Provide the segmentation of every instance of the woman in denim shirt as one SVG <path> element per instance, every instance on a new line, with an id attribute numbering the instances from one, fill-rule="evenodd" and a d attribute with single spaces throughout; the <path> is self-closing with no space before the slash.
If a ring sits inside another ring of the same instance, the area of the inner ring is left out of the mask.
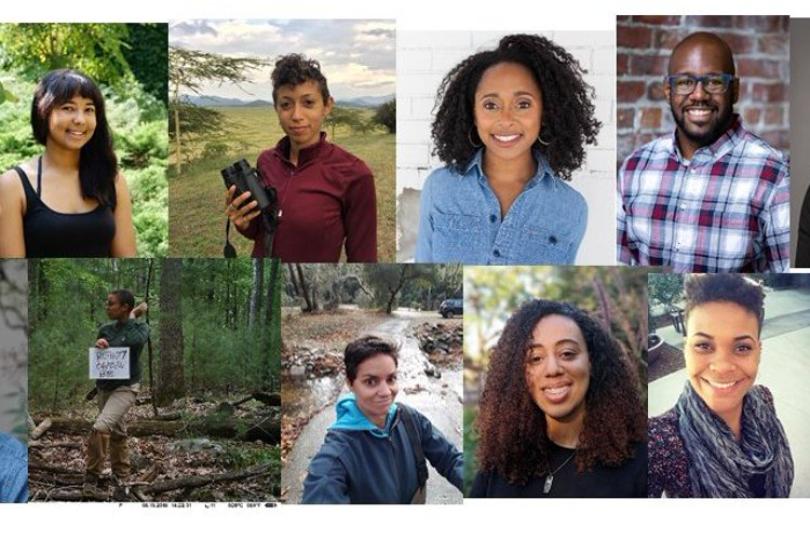
<path id="1" fill-rule="evenodd" d="M 470 264 L 573 264 L 587 224 L 587 205 L 582 195 L 565 183 L 585 159 L 584 145 L 594 144 L 601 124 L 594 118 L 593 91 L 582 79 L 583 70 L 573 56 L 546 38 L 534 35 L 509 35 L 501 39 L 497 49 L 473 54 L 450 71 L 439 88 L 440 105 L 431 129 L 436 153 L 447 166 L 432 172 L 422 189 L 416 262 L 460 262 Z"/>

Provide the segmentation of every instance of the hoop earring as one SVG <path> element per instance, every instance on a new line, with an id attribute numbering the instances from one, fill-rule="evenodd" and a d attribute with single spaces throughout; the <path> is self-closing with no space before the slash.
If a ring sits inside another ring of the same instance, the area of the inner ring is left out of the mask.
<path id="1" fill-rule="evenodd" d="M 537 140 L 540 144 L 544 146 L 547 146 L 551 143 L 544 140 L 538 134 Z"/>
<path id="2" fill-rule="evenodd" d="M 473 148 L 479 148 L 483 145 L 481 144 L 477 144 L 477 145 L 473 142 L 472 135 L 472 127 L 468 132 L 468 140 L 470 144 Z"/>

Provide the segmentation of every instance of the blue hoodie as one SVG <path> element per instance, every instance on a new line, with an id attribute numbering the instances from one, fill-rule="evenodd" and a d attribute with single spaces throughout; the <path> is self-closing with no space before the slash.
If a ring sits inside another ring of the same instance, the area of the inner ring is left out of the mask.
<path id="1" fill-rule="evenodd" d="M 24 445 L 14 438 L 0 432 L 0 503 L 9 502 L 24 503 L 28 497 L 28 485 L 27 478 L 28 472 L 27 451 Z"/>
<path id="2" fill-rule="evenodd" d="M 336 405 L 337 420 L 328 430 L 324 443 L 310 463 L 304 485 L 303 503 L 409 504 L 418 487 L 416 463 L 413 451 L 401 414 L 402 404 L 393 404 L 389 410 L 385 428 L 381 429 L 368 420 L 357 407 L 355 396 L 351 394 L 341 398 Z M 436 470 L 461 491 L 463 483 L 463 454 L 457 449 L 420 413 L 410 408 L 420 436 L 423 453 Z"/>
<path id="3" fill-rule="evenodd" d="M 355 395 L 351 393 L 341 397 L 336 404 L 336 410 L 337 416 L 336 420 L 329 429 L 336 429 L 348 431 L 369 431 L 374 437 L 384 438 L 389 436 L 391 425 L 396 415 L 397 403 L 392 403 L 389 408 L 387 415 L 385 427 L 381 429 L 370 421 L 362 412 L 357 405 Z"/>

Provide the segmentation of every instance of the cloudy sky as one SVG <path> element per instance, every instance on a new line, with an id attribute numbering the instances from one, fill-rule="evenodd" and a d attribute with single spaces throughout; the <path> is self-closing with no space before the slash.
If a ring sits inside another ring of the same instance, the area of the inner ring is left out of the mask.
<path id="1" fill-rule="evenodd" d="M 272 61 L 281 54 L 301 53 L 318 60 L 327 79 L 331 93 L 338 100 L 369 96 L 381 96 L 395 93 L 395 22 L 391 20 L 189 20 L 170 23 L 169 42 L 173 46 L 232 56 L 256 56 Z M 272 100 L 272 86 L 270 80 L 272 64 L 251 74 L 252 83 L 237 86 L 213 84 L 202 87 L 201 94 L 250 100 L 259 99 Z"/>

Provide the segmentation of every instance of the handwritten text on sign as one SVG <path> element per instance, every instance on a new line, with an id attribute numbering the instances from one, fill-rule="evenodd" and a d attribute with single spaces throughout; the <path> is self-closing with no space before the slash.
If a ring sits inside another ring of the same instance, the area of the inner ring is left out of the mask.
<path id="1" fill-rule="evenodd" d="M 89 348 L 89 379 L 130 379 L 129 369 L 130 365 L 129 358 L 130 349 L 127 347 L 112 347 L 105 349 Z"/>

